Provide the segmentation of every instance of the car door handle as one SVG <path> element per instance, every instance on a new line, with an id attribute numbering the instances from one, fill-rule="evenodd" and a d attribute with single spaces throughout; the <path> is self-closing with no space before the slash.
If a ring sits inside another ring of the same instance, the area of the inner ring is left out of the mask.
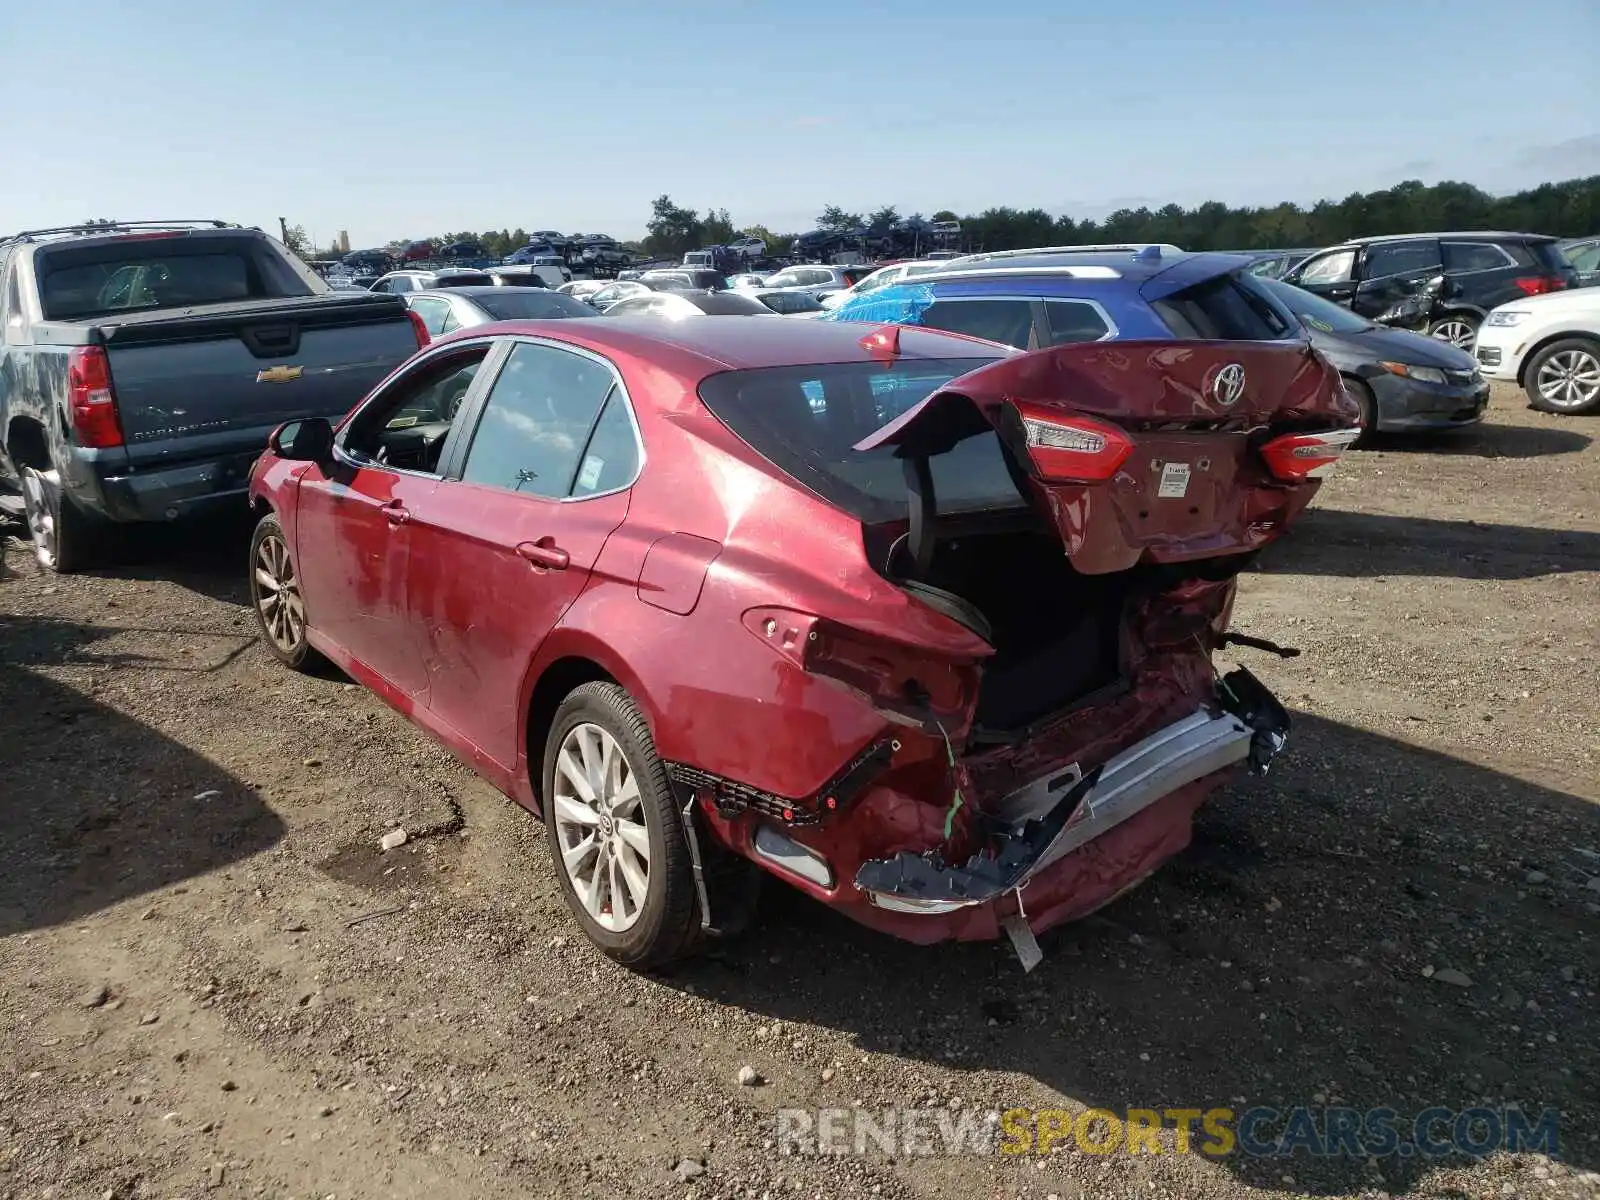
<path id="1" fill-rule="evenodd" d="M 545 537 L 536 541 L 520 543 L 516 547 L 517 554 L 533 565 L 552 570 L 566 570 L 571 562 L 569 553 L 555 545 L 553 537 Z"/>
<path id="2" fill-rule="evenodd" d="M 383 505 L 383 511 L 390 524 L 397 525 L 407 522 L 410 518 L 411 514 L 401 501 L 395 500 Z"/>

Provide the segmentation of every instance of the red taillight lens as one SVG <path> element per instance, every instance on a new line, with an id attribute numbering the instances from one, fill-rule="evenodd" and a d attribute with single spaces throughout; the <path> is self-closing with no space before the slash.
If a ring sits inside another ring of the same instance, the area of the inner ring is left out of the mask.
<path id="1" fill-rule="evenodd" d="M 1331 474 L 1338 461 L 1359 435 L 1359 430 L 1347 429 L 1326 432 L 1283 435 L 1268 442 L 1260 448 L 1262 456 L 1274 476 L 1286 482 L 1300 482 L 1311 479 L 1321 479 Z"/>
<path id="2" fill-rule="evenodd" d="M 122 446 L 124 441 L 115 399 L 106 351 L 100 346 L 73 347 L 69 354 L 68 385 L 72 425 L 80 445 L 91 448 L 112 448 Z"/>
<path id="3" fill-rule="evenodd" d="M 411 322 L 416 340 L 418 349 L 425 347 L 431 342 L 431 336 L 421 316 L 414 310 L 408 309 L 407 314 Z"/>
<path id="4" fill-rule="evenodd" d="M 1513 281 L 1515 286 L 1528 296 L 1544 294 L 1565 289 L 1566 284 L 1564 280 L 1556 276 L 1519 277 Z"/>
<path id="5" fill-rule="evenodd" d="M 1113 425 L 1088 418 L 1062 415 L 1053 410 L 1020 402 L 1012 402 L 1023 432 L 1026 451 L 1039 477 L 1046 482 L 1100 482 L 1111 478 L 1133 450 L 1133 442 L 1126 432 Z"/>

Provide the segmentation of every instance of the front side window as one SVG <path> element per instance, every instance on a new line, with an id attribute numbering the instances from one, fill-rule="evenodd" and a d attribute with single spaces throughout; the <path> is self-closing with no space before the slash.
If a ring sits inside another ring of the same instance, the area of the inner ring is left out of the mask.
<path id="1" fill-rule="evenodd" d="M 1379 279 L 1441 267 L 1439 244 L 1431 239 L 1419 239 L 1410 241 L 1386 242 L 1372 245 L 1367 248 L 1363 265 L 1363 278 L 1368 279 Z"/>
<path id="2" fill-rule="evenodd" d="M 1348 282 L 1352 279 L 1356 252 L 1352 249 L 1346 249 L 1313 258 L 1302 266 L 1296 274 L 1296 283 L 1333 284 Z"/>
<path id="3" fill-rule="evenodd" d="M 636 470 L 638 450 L 613 369 L 595 359 L 547 344 L 517 343 L 491 389 L 465 462 L 462 477 L 465 482 L 553 499 L 592 494 L 624 485 Z M 628 426 L 628 445 L 621 439 L 617 416 L 606 418 L 605 409 L 617 406 Z"/>
<path id="4" fill-rule="evenodd" d="M 412 308 L 421 318 L 425 327 L 431 335 L 437 337 L 443 335 L 445 322 L 451 315 L 450 305 L 447 301 L 431 298 L 417 298 L 410 302 Z"/>
<path id="5" fill-rule="evenodd" d="M 477 373 L 490 349 L 488 342 L 428 357 L 393 382 L 359 410 L 339 439 L 346 452 L 363 463 L 437 475 L 446 443 Z"/>

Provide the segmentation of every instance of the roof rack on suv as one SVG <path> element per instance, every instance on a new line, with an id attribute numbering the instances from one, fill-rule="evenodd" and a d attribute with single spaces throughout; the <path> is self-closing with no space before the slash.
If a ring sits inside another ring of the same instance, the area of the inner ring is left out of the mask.
<path id="1" fill-rule="evenodd" d="M 990 259 L 1027 257 L 1040 255 L 1074 253 L 1114 253 L 1118 252 L 1137 253 L 1154 248 L 1161 253 L 1182 254 L 1186 253 L 1180 246 L 1164 243 L 1116 243 L 1105 244 L 1060 245 L 977 253 L 953 261 L 966 262 L 985 261 Z"/>
<path id="2" fill-rule="evenodd" d="M 196 229 L 238 229 L 240 225 L 216 219 L 175 219 L 169 220 L 114 221 L 101 223 L 82 223 L 74 225 L 26 230 L 14 234 L 0 236 L 0 243 L 36 241 L 40 238 L 128 233 L 137 230 L 158 231 Z"/>

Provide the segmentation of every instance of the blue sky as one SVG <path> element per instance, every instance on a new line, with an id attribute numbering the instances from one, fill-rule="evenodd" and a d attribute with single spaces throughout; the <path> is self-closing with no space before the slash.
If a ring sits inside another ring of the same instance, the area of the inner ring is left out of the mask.
<path id="1" fill-rule="evenodd" d="M 223 3 L 93 0 L 54 5 L 0 1 L 0 102 L 7 117 L 0 169 L 0 231 L 92 217 L 219 216 L 273 229 L 280 214 L 321 241 L 346 228 L 357 247 L 462 228 L 534 227 L 638 236 L 656 195 L 785 231 L 806 228 L 825 205 L 967 212 L 1002 204 L 1094 217 L 1125 204 L 1309 202 L 1413 179 L 1462 178 L 1496 192 L 1600 171 L 1600 4 L 1593 0 L 1344 0 L 1320 5 L 1268 0 L 1145 0 L 1141 3 L 1024 0 L 994 6 L 938 0 L 741 0 L 452 0 L 227 0 Z"/>

